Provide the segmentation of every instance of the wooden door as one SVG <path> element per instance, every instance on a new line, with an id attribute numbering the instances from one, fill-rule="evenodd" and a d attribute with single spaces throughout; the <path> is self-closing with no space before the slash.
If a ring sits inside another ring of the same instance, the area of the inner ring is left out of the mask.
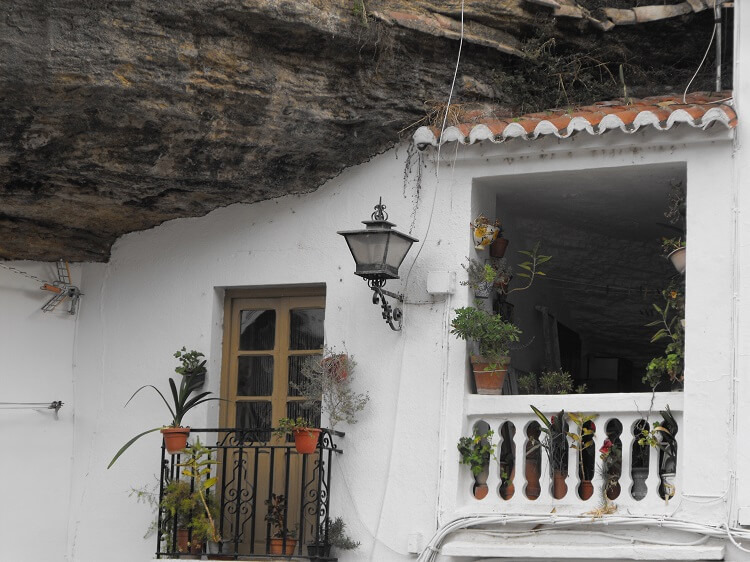
<path id="1" fill-rule="evenodd" d="M 297 530 L 306 523 L 300 519 L 304 480 L 312 478 L 312 463 L 302 463 L 301 457 L 288 448 L 291 440 L 272 434 L 270 429 L 277 426 L 280 418 L 306 417 L 317 427 L 321 424 L 319 415 L 301 407 L 309 397 L 300 395 L 292 384 L 301 382 L 301 366 L 306 357 L 322 353 L 325 297 L 319 293 L 278 296 L 228 295 L 225 310 L 225 338 L 222 380 L 222 427 L 254 429 L 248 437 L 254 446 L 234 453 L 234 467 L 238 462 L 245 467 L 233 476 L 245 480 L 242 487 L 253 500 L 247 507 L 245 516 L 233 522 L 233 532 L 243 536 L 241 551 L 248 553 L 265 553 L 268 534 L 265 501 L 271 492 L 287 496 L 288 529 Z"/>

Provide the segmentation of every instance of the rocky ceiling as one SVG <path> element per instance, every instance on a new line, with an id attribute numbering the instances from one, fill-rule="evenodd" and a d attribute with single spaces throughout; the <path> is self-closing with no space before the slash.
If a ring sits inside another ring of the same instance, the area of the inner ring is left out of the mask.
<path id="1" fill-rule="evenodd" d="M 169 219 L 204 215 L 217 207 L 312 191 L 345 168 L 364 161 L 396 143 L 431 110 L 433 119 L 448 95 L 460 37 L 460 0 L 117 0 L 5 0 L 0 21 L 0 259 L 107 261 L 113 241 L 126 232 L 147 229 Z M 456 102 L 493 103 L 510 110 L 530 110 L 622 95 L 617 69 L 622 65 L 629 92 L 639 96 L 681 91 L 705 52 L 714 20 L 705 0 L 635 2 L 620 0 L 465 0 L 465 35 Z M 711 54 L 706 68 L 694 88 L 711 89 Z"/>

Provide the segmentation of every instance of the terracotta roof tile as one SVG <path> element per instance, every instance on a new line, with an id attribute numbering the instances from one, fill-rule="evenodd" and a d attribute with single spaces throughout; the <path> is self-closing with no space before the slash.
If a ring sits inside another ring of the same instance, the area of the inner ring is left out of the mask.
<path id="1" fill-rule="evenodd" d="M 653 96 L 640 99 L 630 99 L 628 104 L 623 99 L 604 101 L 570 110 L 555 109 L 507 118 L 500 109 L 494 112 L 490 109 L 463 111 L 462 122 L 446 128 L 440 137 L 440 129 L 435 127 L 419 127 L 412 137 L 419 148 L 456 141 L 466 144 L 487 140 L 498 143 L 515 138 L 532 140 L 541 136 L 554 135 L 559 138 L 566 138 L 582 129 L 595 136 L 616 129 L 630 134 L 649 125 L 659 130 L 668 130 L 678 124 L 684 123 L 696 128 L 705 129 L 717 122 L 722 123 L 730 129 L 737 126 L 737 116 L 732 107 L 732 91 L 715 93 L 699 92 L 688 94 L 685 99 L 680 95 Z"/>

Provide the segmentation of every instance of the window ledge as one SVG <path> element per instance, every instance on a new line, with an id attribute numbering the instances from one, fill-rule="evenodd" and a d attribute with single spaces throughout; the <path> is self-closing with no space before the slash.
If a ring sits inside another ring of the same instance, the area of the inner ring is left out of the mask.
<path id="1" fill-rule="evenodd" d="M 486 395 L 470 394 L 465 396 L 467 415 L 472 416 L 492 415 L 501 412 L 505 415 L 521 414 L 525 415 L 531 413 L 530 403 L 544 412 L 564 410 L 571 412 L 605 412 L 614 414 L 640 411 L 647 412 L 651 401 L 652 393 L 640 393 L 579 394 L 557 395 Z M 684 392 L 659 392 L 654 394 L 653 411 L 657 412 L 669 405 L 672 411 L 683 411 Z"/>

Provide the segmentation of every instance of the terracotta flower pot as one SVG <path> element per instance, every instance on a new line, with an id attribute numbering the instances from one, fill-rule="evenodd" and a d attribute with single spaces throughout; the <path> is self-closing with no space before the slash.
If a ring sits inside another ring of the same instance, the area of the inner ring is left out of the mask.
<path id="1" fill-rule="evenodd" d="M 679 248 L 673 251 L 667 256 L 670 260 L 677 271 L 681 274 L 685 272 L 686 268 L 686 249 L 685 247 Z"/>
<path id="2" fill-rule="evenodd" d="M 176 454 L 182 451 L 186 448 L 188 438 L 190 431 L 190 427 L 165 427 L 160 430 L 163 435 L 166 450 L 170 454 Z"/>
<path id="3" fill-rule="evenodd" d="M 605 492 L 607 499 L 614 500 L 619 497 L 621 489 L 619 482 L 614 482 L 614 481 L 607 484 L 606 492 Z"/>
<path id="4" fill-rule="evenodd" d="M 509 242 L 509 240 L 501 237 L 496 239 L 490 246 L 490 253 L 491 257 L 499 258 L 503 258 L 506 252 Z"/>
<path id="5" fill-rule="evenodd" d="M 481 356 L 472 356 L 471 360 L 478 395 L 497 395 L 502 394 L 502 390 L 510 359 L 504 358 L 506 360 L 493 363 Z"/>
<path id="6" fill-rule="evenodd" d="M 540 473 L 539 466 L 534 462 L 526 458 L 525 467 L 525 478 L 527 482 L 525 493 L 527 498 L 533 500 L 537 499 L 540 495 L 541 491 L 540 480 Z"/>
<path id="7" fill-rule="evenodd" d="M 480 473 L 474 475 L 475 484 L 474 486 L 473 493 L 475 498 L 480 500 L 485 498 L 488 494 L 489 489 L 486 483 L 489 476 L 489 468 L 485 467 Z"/>
<path id="8" fill-rule="evenodd" d="M 484 499 L 488 495 L 489 489 L 488 484 L 475 484 L 473 493 L 476 500 L 480 500 Z"/>
<path id="9" fill-rule="evenodd" d="M 553 475 L 553 499 L 560 499 L 564 498 L 567 493 L 568 487 L 566 481 L 566 476 L 563 472 L 555 471 Z"/>
<path id="10" fill-rule="evenodd" d="M 594 489 L 591 480 L 582 480 L 579 489 L 579 493 L 581 500 L 588 500 L 593 494 Z"/>
<path id="11" fill-rule="evenodd" d="M 188 529 L 182 528 L 178 528 L 177 531 L 176 540 L 177 552 L 182 553 L 187 553 L 189 549 L 189 533 Z"/>
<path id="12" fill-rule="evenodd" d="M 323 358 L 320 364 L 325 368 L 328 375 L 340 382 L 346 380 L 348 377 L 348 367 L 347 369 L 348 357 L 346 354 L 337 354 L 332 356 Z"/>
<path id="13" fill-rule="evenodd" d="M 296 546 L 297 540 L 292 538 L 285 538 L 287 539 L 279 538 L 274 538 L 270 539 L 269 550 L 270 554 L 283 554 L 290 555 L 294 553 Z M 284 542 L 286 545 L 286 552 L 284 552 Z"/>
<path id="14" fill-rule="evenodd" d="M 295 447 L 298 453 L 305 454 L 310 454 L 315 452 L 318 443 L 321 430 L 316 428 L 301 428 L 293 430 L 294 435 Z"/>
<path id="15" fill-rule="evenodd" d="M 501 496 L 504 500 L 508 500 L 512 498 L 515 492 L 515 487 L 513 481 L 508 481 L 501 486 L 500 491 Z"/>

